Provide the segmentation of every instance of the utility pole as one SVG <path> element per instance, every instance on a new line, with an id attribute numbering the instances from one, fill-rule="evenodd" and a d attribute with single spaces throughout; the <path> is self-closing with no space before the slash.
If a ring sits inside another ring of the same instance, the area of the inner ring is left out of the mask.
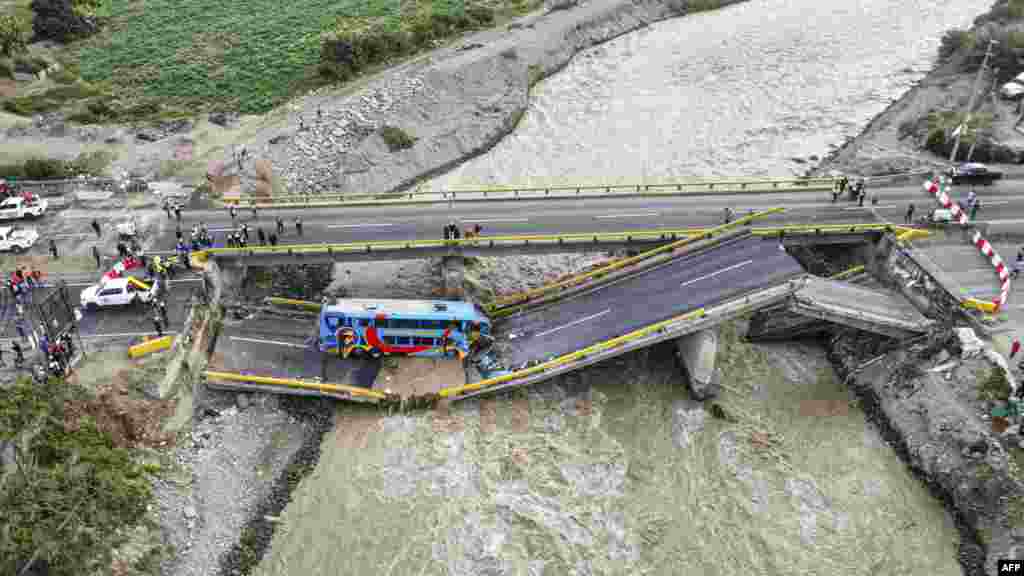
<path id="1" fill-rule="evenodd" d="M 999 68 L 995 68 L 993 71 L 992 85 L 990 90 L 993 103 L 993 108 L 995 111 L 997 105 L 996 86 L 998 79 Z M 979 138 L 975 138 L 970 147 L 967 154 L 966 161 L 970 162 Z"/>
<path id="2" fill-rule="evenodd" d="M 950 156 L 950 164 L 954 163 L 963 133 L 965 131 L 970 120 L 971 114 L 976 98 L 981 79 L 992 55 L 992 47 L 998 43 L 997 41 L 990 39 L 984 58 L 974 82 L 971 95 L 968 104 L 964 120 L 957 129 L 956 138 L 953 149 Z"/>

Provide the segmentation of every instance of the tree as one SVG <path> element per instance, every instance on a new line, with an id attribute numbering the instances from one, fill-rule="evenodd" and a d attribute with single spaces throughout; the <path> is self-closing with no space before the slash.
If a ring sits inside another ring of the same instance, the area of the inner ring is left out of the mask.
<path id="1" fill-rule="evenodd" d="M 97 31 L 97 24 L 96 19 L 90 12 L 89 5 L 81 5 L 71 0 L 32 0 L 30 6 L 35 14 L 33 21 L 33 31 L 38 38 L 52 40 L 63 43 L 87 36 Z"/>
<path id="2" fill-rule="evenodd" d="M 14 15 L 0 15 L 0 55 L 10 57 L 19 52 L 24 51 L 31 36 L 31 29 L 29 25 L 25 20 Z"/>

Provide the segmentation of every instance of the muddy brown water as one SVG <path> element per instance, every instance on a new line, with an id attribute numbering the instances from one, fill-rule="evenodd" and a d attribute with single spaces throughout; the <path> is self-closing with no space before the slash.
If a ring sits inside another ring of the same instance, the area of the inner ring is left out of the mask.
<path id="1" fill-rule="evenodd" d="M 716 419 L 689 398 L 668 349 L 599 366 L 578 377 L 538 386 L 512 400 L 469 401 L 425 414 L 380 417 L 355 408 L 339 407 L 336 429 L 326 437 L 319 466 L 293 493 L 273 542 L 254 575 L 383 574 L 560 574 L 844 574 L 849 575 L 960 574 L 954 523 L 868 423 L 850 392 L 834 376 L 821 349 L 800 345 L 750 346 L 728 334 L 719 360 L 726 388 L 719 402 L 733 421 Z M 562 72 L 537 86 L 521 128 L 491 151 L 431 183 L 431 188 L 488 183 L 635 180 L 685 175 L 797 174 L 807 167 L 792 158 L 827 155 L 927 71 L 943 30 L 966 25 L 991 2 L 756 0 L 730 8 L 661 23 L 581 54 Z"/>

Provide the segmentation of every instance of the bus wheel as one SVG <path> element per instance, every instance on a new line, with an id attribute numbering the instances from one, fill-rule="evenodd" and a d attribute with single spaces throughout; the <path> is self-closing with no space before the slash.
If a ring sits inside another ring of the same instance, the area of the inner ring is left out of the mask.
<path id="1" fill-rule="evenodd" d="M 378 349 L 374 348 L 371 348 L 369 352 L 370 357 L 374 359 L 378 359 L 382 357 L 383 353 Z"/>

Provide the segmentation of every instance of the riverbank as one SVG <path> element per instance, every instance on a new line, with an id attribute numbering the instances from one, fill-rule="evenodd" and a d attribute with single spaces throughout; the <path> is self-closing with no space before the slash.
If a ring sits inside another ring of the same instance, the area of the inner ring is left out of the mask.
<path id="1" fill-rule="evenodd" d="M 0 114 L 0 126 L 8 130 L 2 149 L 14 159 L 40 153 L 71 159 L 86 150 L 106 149 L 117 155 L 110 167 L 111 173 L 126 172 L 149 178 L 176 178 L 198 181 L 212 171 L 226 187 L 245 192 L 266 191 L 256 165 L 269 166 L 272 193 L 323 191 L 392 191 L 409 187 L 486 151 L 513 130 L 525 110 L 531 85 L 562 68 L 577 52 L 658 21 L 688 13 L 691 2 L 596 0 L 581 5 L 558 3 L 497 28 L 472 34 L 395 67 L 342 86 L 320 88 L 265 115 L 240 117 L 229 114 L 209 119 L 181 120 L 142 130 L 120 125 L 76 126 L 49 115 L 30 121 Z M 412 146 L 393 151 L 382 134 L 384 127 L 396 128 L 411 138 Z M 734 4 L 744 0 L 719 0 L 695 3 L 701 10 Z M 248 153 L 240 164 L 234 154 L 244 149 Z"/>

